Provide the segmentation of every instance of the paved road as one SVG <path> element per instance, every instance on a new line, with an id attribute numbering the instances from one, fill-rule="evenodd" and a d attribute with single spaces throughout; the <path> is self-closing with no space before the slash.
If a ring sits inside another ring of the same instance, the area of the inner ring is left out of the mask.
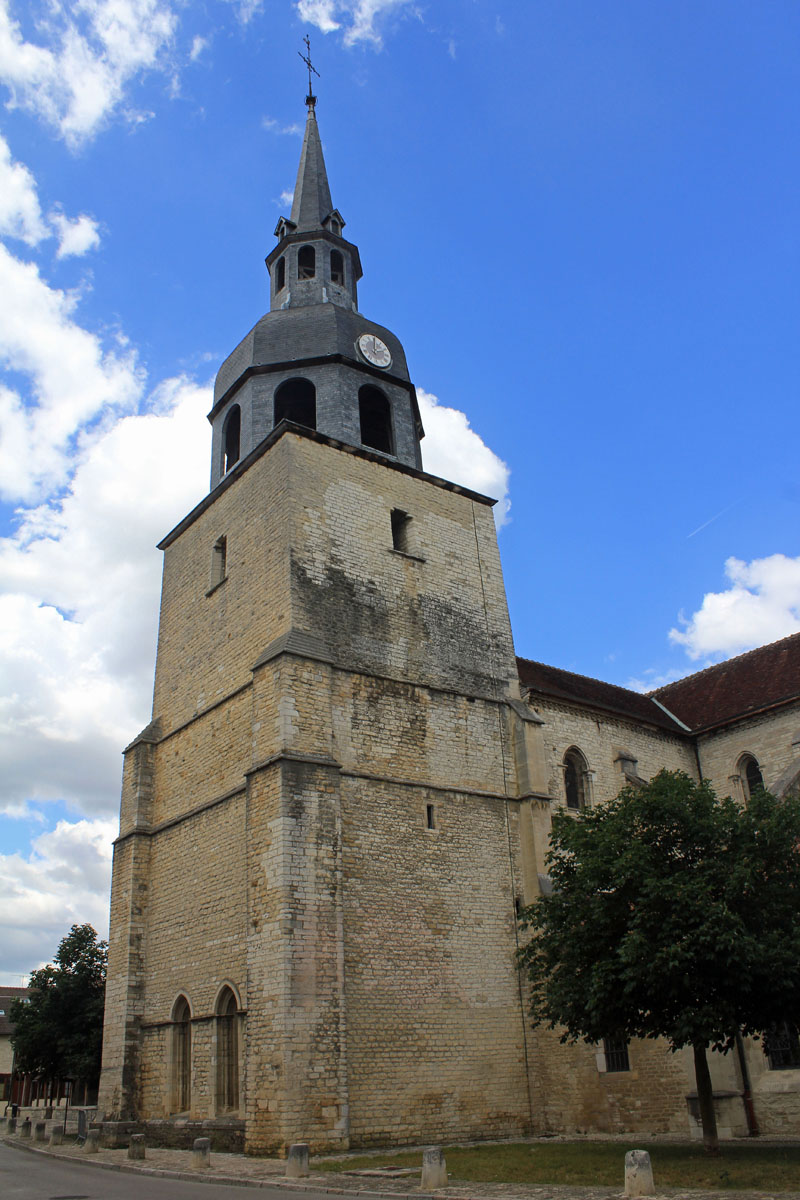
<path id="1" fill-rule="evenodd" d="M 54 1158 L 0 1143 L 0 1197 L 4 1200 L 245 1200 L 249 1196 L 272 1200 L 288 1200 L 287 1190 L 269 1187 L 259 1188 L 255 1193 L 237 1186 L 175 1180 L 100 1168 Z M 331 1200 L 324 1192 L 305 1190 L 298 1194 L 304 1200 Z"/>

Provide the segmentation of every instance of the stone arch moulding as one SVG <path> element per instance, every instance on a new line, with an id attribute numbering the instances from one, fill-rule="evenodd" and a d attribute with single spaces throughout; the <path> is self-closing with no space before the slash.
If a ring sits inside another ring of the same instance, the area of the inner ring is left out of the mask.
<path id="1" fill-rule="evenodd" d="M 232 980 L 225 978 L 220 983 L 216 991 L 213 1008 L 214 1014 L 219 1011 L 220 1002 L 226 991 L 232 992 L 236 1001 L 237 1009 L 242 1012 L 243 1008 L 240 990 Z"/>
<path id="2" fill-rule="evenodd" d="M 561 766 L 564 776 L 564 792 L 567 810 L 577 812 L 591 806 L 591 772 L 585 754 L 576 745 L 571 745 L 565 751 L 562 759 Z"/>
<path id="3" fill-rule="evenodd" d="M 764 786 L 764 779 L 760 764 L 757 758 L 752 752 L 747 751 L 739 755 L 736 769 L 739 776 L 744 802 L 748 802 L 755 788 Z"/>

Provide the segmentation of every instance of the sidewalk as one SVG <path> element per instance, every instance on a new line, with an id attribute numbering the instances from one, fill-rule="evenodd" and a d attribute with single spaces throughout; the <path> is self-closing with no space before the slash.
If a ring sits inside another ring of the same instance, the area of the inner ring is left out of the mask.
<path id="1" fill-rule="evenodd" d="M 554 1185 L 526 1186 L 516 1184 L 455 1182 L 433 1194 L 420 1192 L 419 1171 L 409 1174 L 377 1169 L 348 1172 L 324 1172 L 324 1159 L 313 1162 L 310 1178 L 298 1181 L 284 1179 L 285 1160 L 253 1157 L 236 1154 L 211 1153 L 211 1166 L 205 1170 L 191 1169 L 191 1151 L 149 1148 L 144 1162 L 129 1161 L 126 1150 L 101 1150 L 88 1155 L 82 1147 L 66 1144 L 55 1148 L 33 1143 L 16 1135 L 2 1135 L 4 1145 L 54 1157 L 80 1161 L 83 1165 L 182 1180 L 219 1183 L 244 1187 L 280 1187 L 290 1191 L 317 1191 L 333 1195 L 386 1197 L 390 1200 L 493 1200 L 623 1200 L 623 1155 L 620 1156 L 620 1188 Z M 669 1200 L 800 1200 L 800 1192 L 744 1191 L 694 1191 L 664 1188 L 656 1194 Z"/>

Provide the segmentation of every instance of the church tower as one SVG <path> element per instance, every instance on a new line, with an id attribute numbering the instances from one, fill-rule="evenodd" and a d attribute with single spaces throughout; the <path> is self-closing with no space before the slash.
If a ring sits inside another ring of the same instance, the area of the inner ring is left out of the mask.
<path id="1" fill-rule="evenodd" d="M 537 795 L 544 792 L 539 720 L 522 704 L 490 499 L 421 470 L 421 423 L 402 345 L 392 332 L 362 316 L 356 304 L 361 259 L 332 200 L 311 96 L 291 216 L 280 220 L 269 256 L 270 309 L 219 368 L 212 411 L 211 493 L 162 541 L 164 569 L 152 722 L 126 750 L 119 836 L 115 844 L 104 1056 L 99 1105 L 108 1129 L 148 1128 L 148 1136 L 176 1144 L 208 1131 L 218 1144 L 266 1154 L 301 1139 L 318 1148 L 521 1134 L 531 1121 L 524 1011 L 515 961 L 515 904 L 533 897 L 542 862 L 535 835 Z"/>

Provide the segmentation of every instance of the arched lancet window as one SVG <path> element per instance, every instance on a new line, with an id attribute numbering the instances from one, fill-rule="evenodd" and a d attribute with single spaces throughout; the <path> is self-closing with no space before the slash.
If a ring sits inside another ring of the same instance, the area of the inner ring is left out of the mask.
<path id="1" fill-rule="evenodd" d="M 172 1013 L 173 1026 L 172 1033 L 172 1080 L 173 1112 L 189 1112 L 191 1101 L 191 1014 L 189 1002 L 182 994 L 176 1001 Z"/>
<path id="2" fill-rule="evenodd" d="M 563 762 L 566 803 L 568 809 L 574 811 L 581 811 L 586 807 L 587 801 L 586 781 L 588 768 L 583 754 L 576 747 L 572 747 L 565 753 Z"/>
<path id="3" fill-rule="evenodd" d="M 361 440 L 363 445 L 385 453 L 394 454 L 393 445 L 390 404 L 384 393 L 377 388 L 369 385 L 359 388 L 359 407 Z"/>
<path id="4" fill-rule="evenodd" d="M 345 281 L 344 272 L 344 260 L 343 255 L 339 251 L 335 249 L 331 251 L 330 260 L 331 282 L 340 285 L 344 285 Z"/>
<path id="5" fill-rule="evenodd" d="M 307 245 L 300 248 L 298 255 L 298 279 L 302 280 L 307 279 L 313 279 L 315 276 L 315 250 L 313 246 Z"/>
<path id="6" fill-rule="evenodd" d="M 233 405 L 227 414 L 223 429 L 223 445 L 224 453 L 223 474 L 227 474 L 239 459 L 240 455 L 241 423 L 241 411 L 238 405 Z"/>
<path id="7" fill-rule="evenodd" d="M 764 786 L 763 776 L 757 759 L 752 754 L 744 754 L 739 761 L 738 768 L 744 794 L 745 802 L 749 801 L 755 791 Z"/>
<path id="8" fill-rule="evenodd" d="M 276 390 L 274 405 L 274 422 L 276 426 L 284 419 L 312 429 L 316 429 L 316 394 L 314 386 L 308 379 L 294 379 L 284 383 Z"/>
<path id="9" fill-rule="evenodd" d="M 239 1109 L 239 1088 L 238 1005 L 236 997 L 231 988 L 225 987 L 220 994 L 216 1007 L 217 1108 L 218 1112 L 229 1112 Z"/>
<path id="10" fill-rule="evenodd" d="M 282 255 L 277 261 L 275 265 L 274 285 L 276 293 L 283 289 L 285 285 L 285 278 L 286 268 L 285 259 Z"/>

